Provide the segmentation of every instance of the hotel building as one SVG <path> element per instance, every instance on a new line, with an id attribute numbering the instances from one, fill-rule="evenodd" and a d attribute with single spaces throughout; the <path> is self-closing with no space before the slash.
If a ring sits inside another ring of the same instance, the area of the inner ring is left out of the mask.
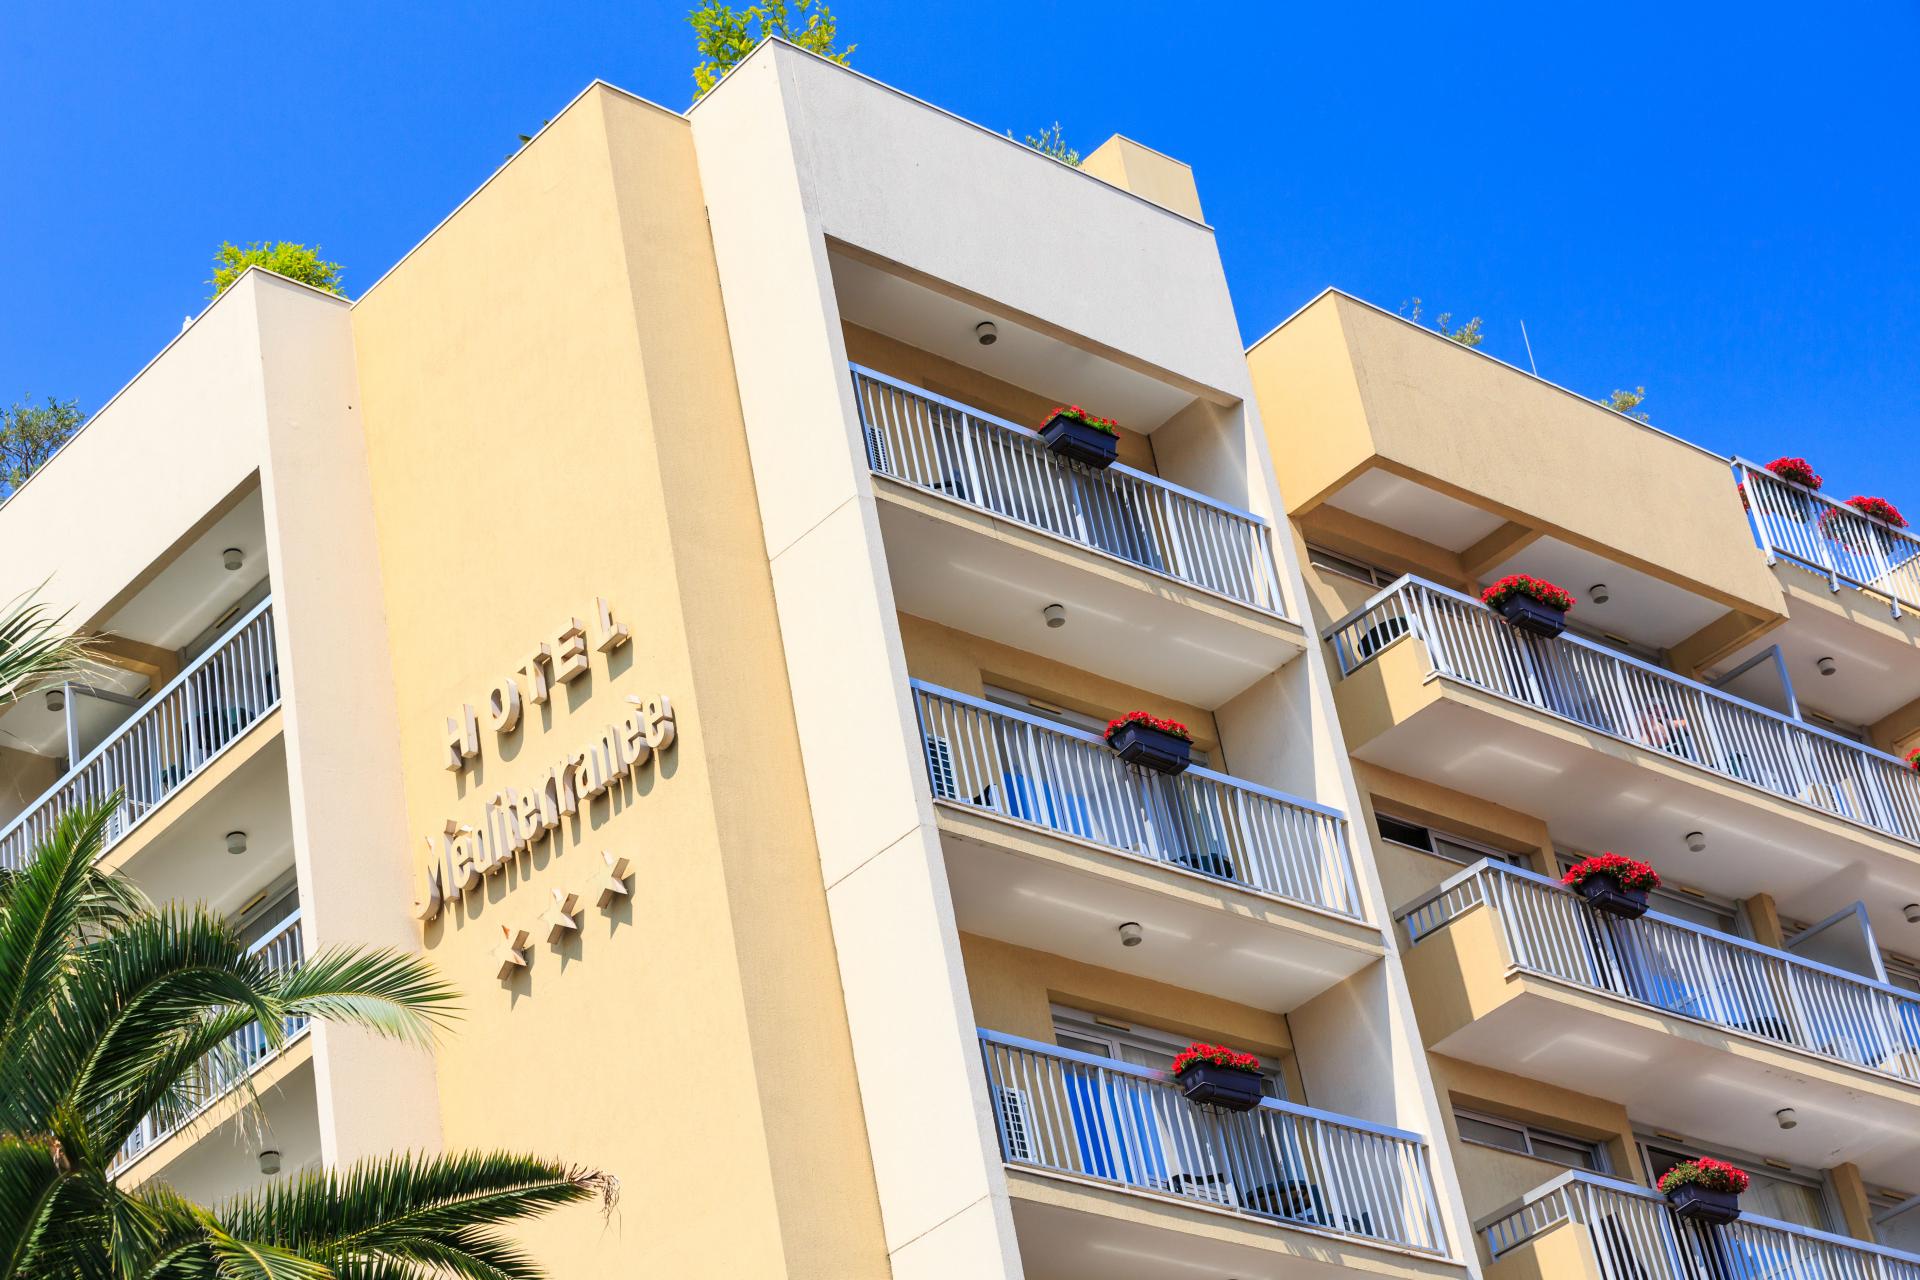
<path id="1" fill-rule="evenodd" d="M 1884 749 L 1917 726 L 1905 547 L 1809 495 L 1750 472 L 1751 521 L 1724 461 L 1333 293 L 1245 353 L 1213 236 L 1185 165 L 1117 136 L 1074 169 L 847 69 L 773 42 L 683 113 L 596 83 L 353 303 L 251 271 L 210 306 L 0 510 L 1 589 L 45 592 L 99 639 L 94 671 L 0 710 L 0 860 L 19 861 L 62 811 L 117 794 L 107 865 L 159 898 L 207 901 L 279 964 L 343 943 L 419 949 L 462 991 L 463 1016 L 430 1053 L 323 1024 L 237 1038 L 237 1072 L 209 1073 L 193 1109 L 152 1118 L 122 1154 L 121 1174 L 211 1201 L 297 1170 L 405 1149 L 522 1148 L 609 1170 L 623 1181 L 613 1220 L 571 1209 L 524 1232 L 553 1275 L 1295 1280 L 1317 1276 L 1899 1276 L 1920 1075 L 1898 940 L 1920 891 L 1920 801 Z M 1735 1153 L 1761 1174 L 1738 1245 L 1702 1255 L 1644 1183 L 1676 1151 Z M 1607 926 L 1551 882 L 1560 858 L 1608 847 L 1655 859 L 1674 886 L 1641 922 Z M 1522 642 L 1465 592 L 1514 567 L 1577 587 L 1574 633 Z M 1261 1096 L 1243 1110 L 1189 1100 L 1168 1065 L 1195 1038 L 1258 1054 Z M 1175 774 L 1120 759 L 1102 729 L 1136 709 L 1190 726 L 1193 765 Z M 1034 432 L 1062 404 L 1119 420 L 1115 465 L 1070 463 Z"/>
<path id="2" fill-rule="evenodd" d="M 1361 797 L 1353 827 L 1371 837 L 1455 1171 L 1488 1278 L 1917 1277 L 1920 1273 L 1920 948 L 1920 778 L 1903 758 L 1920 735 L 1920 540 L 1764 468 L 1717 456 L 1336 291 L 1324 293 L 1252 347 L 1249 364 Z M 1681 1157 L 1723 1157 L 1753 1174 L 1739 1223 L 1711 1228 L 1678 1221 L 1650 1185 Z M 1559 882 L 1572 861 L 1606 850 L 1651 862 L 1665 879 L 1643 918 L 1602 915 Z M 1512 572 L 1548 579 L 1574 595 L 1564 634 L 1525 634 L 1479 601 L 1481 589 Z"/>

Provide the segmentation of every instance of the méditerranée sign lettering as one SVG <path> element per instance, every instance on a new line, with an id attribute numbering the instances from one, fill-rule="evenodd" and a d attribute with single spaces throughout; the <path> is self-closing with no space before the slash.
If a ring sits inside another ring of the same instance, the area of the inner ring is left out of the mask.
<path id="1" fill-rule="evenodd" d="M 674 713 L 668 696 L 626 696 L 596 737 L 488 795 L 466 818 L 450 817 L 424 837 L 428 852 L 412 914 L 423 923 L 437 919 L 445 905 L 476 889 L 552 836 L 562 823 L 655 763 L 677 740 Z M 631 628 L 617 619 L 606 599 L 596 599 L 591 630 L 574 616 L 532 648 L 520 664 L 496 680 L 480 701 L 481 713 L 467 703 L 445 721 L 443 766 L 458 777 L 465 774 L 482 755 L 482 720 L 494 741 L 514 732 L 530 709 L 547 703 L 555 691 L 590 673 L 590 652 L 611 655 L 631 642 Z M 597 881 L 624 879 L 628 860 L 607 853 L 594 869 Z M 575 896 L 555 892 L 558 914 L 565 918 Z"/>

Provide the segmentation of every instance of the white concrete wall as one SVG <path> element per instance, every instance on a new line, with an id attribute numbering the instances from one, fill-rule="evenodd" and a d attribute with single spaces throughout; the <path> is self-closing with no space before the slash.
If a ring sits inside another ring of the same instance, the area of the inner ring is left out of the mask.
<path id="1" fill-rule="evenodd" d="M 356 411 L 358 396 L 348 304 L 257 271 L 231 288 L 257 311 L 266 447 L 263 484 L 270 570 L 276 589 L 276 634 L 287 729 L 288 781 L 306 952 L 347 944 L 418 951 L 419 936 L 407 912 L 411 892 L 396 708 L 364 437 Z M 437 1150 L 441 1141 L 432 1054 L 353 1028 L 321 1024 L 315 1028 L 315 1081 L 323 1156 L 329 1166 L 399 1150 Z"/>
<path id="2" fill-rule="evenodd" d="M 251 302 L 228 293 L 211 306 L 88 422 L 64 448 L 0 507 L 0 602 L 46 586 L 43 598 L 61 608 L 71 608 L 73 625 L 88 623 L 144 570 L 259 468 L 264 454 L 261 377 L 257 326 Z"/>

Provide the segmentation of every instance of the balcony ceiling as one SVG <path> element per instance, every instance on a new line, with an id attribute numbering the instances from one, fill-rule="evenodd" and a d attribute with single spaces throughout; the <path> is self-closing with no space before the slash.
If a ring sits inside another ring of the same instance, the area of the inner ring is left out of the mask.
<path id="1" fill-rule="evenodd" d="M 1350 925 L 1273 903 L 1259 895 L 1127 855 L 1094 850 L 1008 826 L 1002 838 L 993 819 L 953 816 L 943 809 L 942 843 L 959 926 L 963 931 L 1265 1009 L 1288 1012 L 1374 962 L 1385 951 L 1376 931 L 1355 921 Z M 1131 921 L 1143 926 L 1142 944 L 1127 948 L 1118 941 L 1118 925 Z"/>
<path id="2" fill-rule="evenodd" d="M 1571 617 L 1580 630 L 1618 636 L 1657 649 L 1669 649 L 1725 614 L 1727 608 L 1709 599 L 1599 555 L 1550 537 L 1542 537 L 1484 573 L 1488 582 L 1512 573 L 1525 573 L 1548 580 L 1573 593 L 1577 602 Z M 1609 587 L 1609 601 L 1600 605 L 1591 599 L 1590 588 L 1597 583 Z"/>
<path id="3" fill-rule="evenodd" d="M 196 802 L 185 792 L 153 813 L 134 838 L 151 825 L 152 833 L 124 860 L 124 873 L 156 901 L 179 900 L 204 903 L 230 917 L 294 863 L 284 736 L 263 725 L 228 749 L 245 755 L 240 764 Z M 248 833 L 248 851 L 240 856 L 226 852 L 225 834 L 237 830 Z M 118 851 L 109 850 L 109 863 L 117 865 Z"/>
<path id="4" fill-rule="evenodd" d="M 0 710 L 0 747 L 47 756 L 62 756 L 68 751 L 66 710 L 54 711 L 48 708 L 44 690 L 37 690 Z M 98 743 L 107 731 L 124 720 L 132 710 L 126 705 L 81 694 L 76 696 L 74 707 L 79 727 L 82 753 Z M 129 696 L 138 696 L 147 690 L 149 682 L 144 674 L 91 663 L 79 683 Z"/>
<path id="5" fill-rule="evenodd" d="M 102 622 L 102 630 L 164 649 L 180 649 L 234 608 L 268 573 L 263 507 L 259 489 L 255 489 L 162 567 L 131 597 Z M 222 552 L 228 547 L 239 548 L 244 554 L 242 569 L 231 571 L 224 568 Z"/>
<path id="6" fill-rule="evenodd" d="M 1920 900 L 1920 851 L 1662 755 L 1438 679 L 1431 700 L 1354 749 L 1355 758 L 1542 818 L 1557 842 L 1586 852 L 1613 850 L 1650 861 L 1671 881 L 1734 899 L 1768 891 L 1784 915 L 1816 921 L 1861 900 L 1883 945 L 1902 952 L 1920 951 L 1920 927 L 1905 922 L 1903 905 Z M 1697 829 L 1707 836 L 1703 853 L 1688 851 L 1684 836 Z"/>
<path id="7" fill-rule="evenodd" d="M 1326 500 L 1328 505 L 1456 553 L 1467 549 L 1506 524 L 1502 517 L 1385 470 L 1375 467 L 1362 472 Z"/>
<path id="8" fill-rule="evenodd" d="M 839 254 L 829 258 L 842 319 L 1063 403 L 1077 403 L 1132 430 L 1149 433 L 1194 401 L 1191 393 L 1017 323 L 971 302 L 963 301 Z M 981 347 L 974 334 L 975 325 L 990 318 L 998 328 L 997 342 Z"/>
<path id="9" fill-rule="evenodd" d="M 292 1044 L 287 1052 L 303 1059 L 276 1084 L 260 1095 L 258 1113 L 242 1112 L 199 1134 L 189 1147 L 152 1174 L 199 1203 L 215 1204 L 267 1184 L 258 1167 L 258 1151 L 269 1146 L 282 1152 L 282 1169 L 277 1180 L 289 1179 L 304 1169 L 319 1167 L 322 1157 L 310 1037 Z M 133 1166 L 136 1175 L 146 1172 L 140 1163 Z"/>
<path id="10" fill-rule="evenodd" d="M 1920 1112 L 1920 1089 L 1889 1080 L 1874 1089 L 1843 1084 L 1849 1073 L 1789 1050 L 1762 1045 L 1717 1028 L 1701 1027 L 1586 993 L 1563 993 L 1548 981 L 1524 976 L 1514 997 L 1431 1045 L 1437 1053 L 1621 1103 L 1636 1124 L 1662 1129 L 1717 1146 L 1752 1151 L 1817 1169 L 1848 1161 L 1858 1163 L 1869 1182 L 1902 1187 L 1920 1185 L 1920 1149 L 1910 1137 Z M 1787 1105 L 1797 1110 L 1798 1127 L 1781 1131 L 1774 1113 Z"/>
<path id="11" fill-rule="evenodd" d="M 1846 723 L 1866 727 L 1920 698 L 1920 649 L 1910 637 L 1917 623 L 1910 613 L 1905 626 L 1893 620 L 1885 602 L 1844 587 L 1839 594 L 1830 593 L 1824 578 L 1784 562 L 1777 567 L 1783 582 L 1798 590 L 1786 622 L 1754 640 L 1719 664 L 1717 670 L 1729 670 L 1770 646 L 1779 645 L 1801 705 Z M 1822 676 L 1817 665 L 1822 656 L 1835 659 L 1834 675 Z"/>

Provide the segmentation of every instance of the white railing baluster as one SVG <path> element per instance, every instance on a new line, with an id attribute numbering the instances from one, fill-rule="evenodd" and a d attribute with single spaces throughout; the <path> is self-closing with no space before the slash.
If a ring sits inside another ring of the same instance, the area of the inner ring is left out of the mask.
<path id="1" fill-rule="evenodd" d="M 1268 521 L 1123 464 L 1094 471 L 1065 462 L 1046 449 L 1033 431 L 855 364 L 851 369 L 870 469 L 878 473 L 1074 542 L 1148 570 L 1284 618 L 1286 614 Z"/>
<path id="2" fill-rule="evenodd" d="M 1172 777 L 1122 763 L 1100 736 L 917 680 L 910 687 L 926 747 L 931 791 L 937 800 L 986 809 L 1006 817 L 1238 884 L 1245 888 L 1356 919 L 1365 919 L 1351 857 L 1346 819 L 1338 811 L 1198 766 Z"/>

